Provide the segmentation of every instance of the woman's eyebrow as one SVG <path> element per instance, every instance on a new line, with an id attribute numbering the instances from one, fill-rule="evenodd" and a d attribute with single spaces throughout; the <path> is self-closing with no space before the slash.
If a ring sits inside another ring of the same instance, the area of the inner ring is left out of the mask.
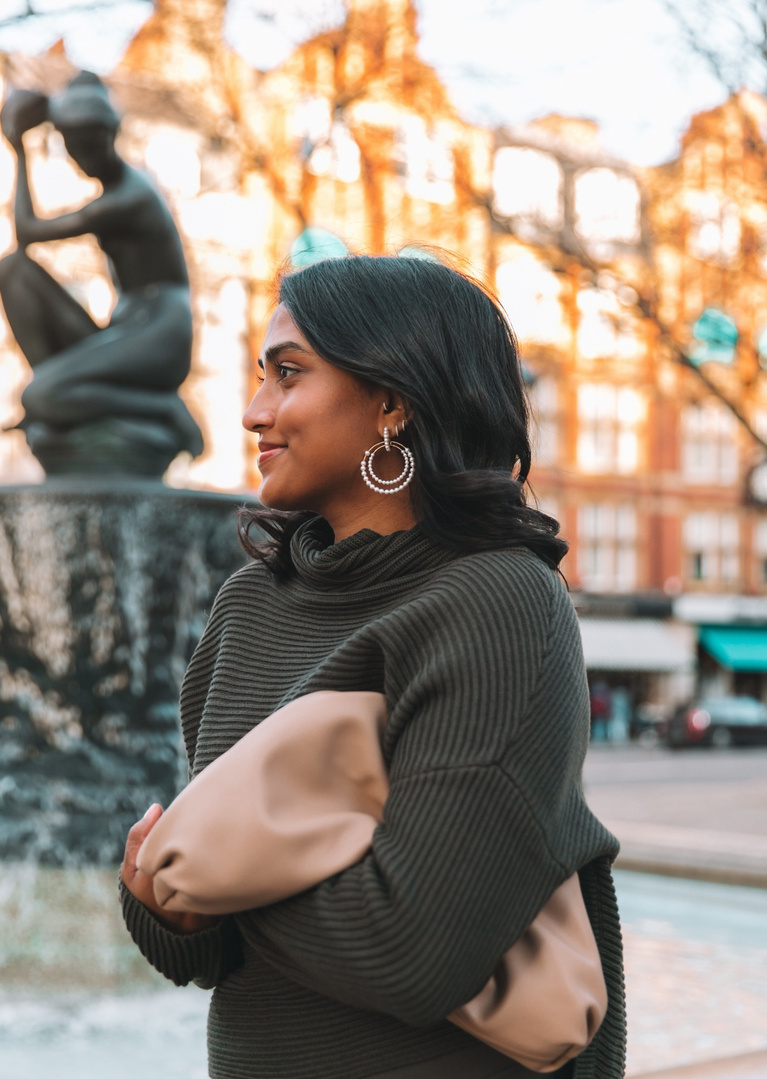
<path id="1" fill-rule="evenodd" d="M 271 346 L 267 348 L 264 354 L 264 362 L 269 363 L 274 363 L 283 351 L 299 352 L 310 356 L 309 350 L 296 342 L 290 341 L 285 341 Z M 259 363 L 263 368 L 263 362 L 259 359 Z"/>

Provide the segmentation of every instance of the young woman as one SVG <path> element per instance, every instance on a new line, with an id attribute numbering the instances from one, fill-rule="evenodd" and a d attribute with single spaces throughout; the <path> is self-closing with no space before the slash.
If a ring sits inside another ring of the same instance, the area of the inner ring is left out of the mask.
<path id="1" fill-rule="evenodd" d="M 259 441 L 262 509 L 242 514 L 241 535 L 254 560 L 223 586 L 185 678 L 180 707 L 191 773 L 196 774 L 280 705 L 316 690 L 371 690 L 385 693 L 389 716 L 383 743 L 391 790 L 368 856 L 326 882 L 286 901 L 221 919 L 161 911 L 150 881 L 135 866 L 136 851 L 162 811 L 156 806 L 131 831 L 121 874 L 126 924 L 147 959 L 175 983 L 214 987 L 209 1024 L 210 1075 L 216 1079 L 474 1079 L 535 1074 L 455 1027 L 445 1017 L 477 994 L 506 950 L 519 938 L 558 887 L 577 871 L 602 959 L 609 1000 L 606 1017 L 591 1046 L 555 1074 L 560 1077 L 618 1079 L 623 1075 L 625 1032 L 619 921 L 609 870 L 618 844 L 586 808 L 580 780 L 589 731 L 589 700 L 576 617 L 557 567 L 566 549 L 555 522 L 524 503 L 530 455 L 527 408 L 513 334 L 500 308 L 473 282 L 435 261 L 354 257 L 322 262 L 284 277 L 261 357 L 262 383 L 243 420 Z M 253 540 L 250 525 L 264 529 L 270 540 Z"/>

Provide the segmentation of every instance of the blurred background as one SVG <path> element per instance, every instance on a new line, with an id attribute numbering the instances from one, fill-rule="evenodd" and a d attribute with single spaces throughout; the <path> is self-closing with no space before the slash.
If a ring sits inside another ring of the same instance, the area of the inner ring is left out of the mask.
<path id="1" fill-rule="evenodd" d="M 247 493 L 258 486 L 255 445 L 241 428 L 278 267 L 351 252 L 439 258 L 443 250 L 496 291 L 518 333 L 535 422 L 534 494 L 572 545 L 563 566 L 580 619 L 592 695 L 593 742 L 586 770 L 587 795 L 624 844 L 619 882 L 627 942 L 631 1034 L 629 1074 L 767 1076 L 767 782 L 767 126 L 767 3 L 759 0 L 423 0 L 283 0 L 4 0 L 0 5 L 0 76 L 3 86 L 58 91 L 80 66 L 102 74 L 123 117 L 118 149 L 129 162 L 149 171 L 173 208 L 192 277 L 195 338 L 193 372 L 180 391 L 206 436 L 203 456 L 176 459 L 165 478 L 172 487 Z M 62 1038 L 81 1075 L 118 1073 L 120 1053 L 142 1030 L 156 1062 L 163 1039 L 152 1024 L 168 1015 L 178 1034 L 162 1074 L 203 1075 L 202 993 L 173 994 L 142 1012 L 143 988 L 158 988 L 136 961 L 91 877 L 63 882 L 61 924 L 42 935 L 30 910 L 48 908 L 51 885 L 27 868 L 0 881 L 0 976 L 26 1003 L 0 998 L 0 1033 L 12 1067 L 60 1078 Z M 0 316 L 0 486 L 37 484 L 44 475 L 15 425 L 29 371 Z M 60 135 L 47 125 L 27 135 L 33 191 L 43 217 L 75 208 L 99 191 L 68 159 Z M 116 298 L 93 237 L 31 247 L 102 326 Z M 14 154 L 0 146 L 0 255 L 13 249 Z M 84 956 L 81 981 L 71 975 L 70 955 Z M 92 993 L 84 1004 L 65 992 Z"/>

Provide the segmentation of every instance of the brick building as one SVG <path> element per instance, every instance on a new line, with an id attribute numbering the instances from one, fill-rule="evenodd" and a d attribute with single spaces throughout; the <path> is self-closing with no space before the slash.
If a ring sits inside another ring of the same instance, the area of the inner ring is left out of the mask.
<path id="1" fill-rule="evenodd" d="M 766 102 L 746 92 L 693 119 L 675 162 L 642 170 L 606 155 L 593 122 L 552 115 L 525 127 L 492 130 L 463 122 L 434 71 L 419 58 L 416 19 L 411 0 L 348 0 L 346 24 L 302 44 L 278 69 L 255 72 L 223 43 L 224 0 L 161 0 L 108 82 L 124 113 L 121 149 L 131 161 L 151 169 L 172 206 L 183 235 L 192 278 L 197 333 L 193 374 L 182 391 L 207 436 L 204 457 L 172 465 L 171 483 L 243 490 L 258 482 L 253 447 L 235 422 L 253 388 L 253 362 L 270 304 L 275 267 L 345 250 L 419 255 L 431 245 L 446 249 L 496 289 L 518 332 L 536 416 L 537 455 L 531 482 L 542 506 L 559 519 L 572 546 L 564 567 L 583 620 L 587 658 L 596 675 L 628 690 L 632 701 L 664 704 L 690 693 L 696 670 L 709 689 L 767 692 L 767 482 L 759 467 L 767 451 L 767 273 Z M 34 187 L 44 213 L 58 212 L 83 200 L 91 189 L 68 163 L 54 131 L 30 134 Z M 106 318 L 112 297 L 95 244 L 88 237 L 32 252 L 51 263 L 96 317 Z M 42 58 L 4 57 L 5 79 L 14 84 L 56 89 L 70 74 L 67 58 L 56 49 Z M 0 418 L 11 423 L 27 373 L 0 319 Z M 40 478 L 18 432 L 0 435 L 0 478 L 7 483 Z M 724 639 L 734 624 L 764 635 L 764 662 L 744 666 Z M 11 248 L 12 154 L 0 148 L 0 249 Z"/>

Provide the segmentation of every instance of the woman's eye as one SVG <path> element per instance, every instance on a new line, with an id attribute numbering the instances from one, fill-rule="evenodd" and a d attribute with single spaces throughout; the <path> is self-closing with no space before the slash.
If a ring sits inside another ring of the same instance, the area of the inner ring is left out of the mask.
<path id="1" fill-rule="evenodd" d="M 296 369 L 283 365 L 277 364 L 276 369 L 279 380 L 283 380 L 291 375 L 296 373 Z"/>

